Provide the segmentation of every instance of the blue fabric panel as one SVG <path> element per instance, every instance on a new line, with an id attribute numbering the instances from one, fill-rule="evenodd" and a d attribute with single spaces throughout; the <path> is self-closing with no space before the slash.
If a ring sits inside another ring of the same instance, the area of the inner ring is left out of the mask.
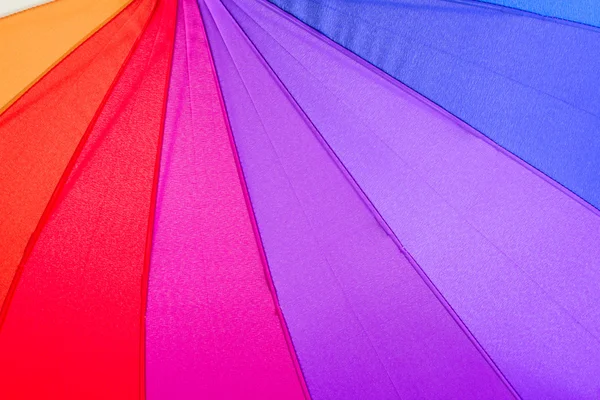
<path id="1" fill-rule="evenodd" d="M 314 0 L 271 0 L 272 2 L 443 107 L 534 167 L 540 170 L 596 207 L 600 208 L 600 29 L 585 25 L 542 16 L 505 7 L 474 1 L 404 0 L 400 1 Z"/>

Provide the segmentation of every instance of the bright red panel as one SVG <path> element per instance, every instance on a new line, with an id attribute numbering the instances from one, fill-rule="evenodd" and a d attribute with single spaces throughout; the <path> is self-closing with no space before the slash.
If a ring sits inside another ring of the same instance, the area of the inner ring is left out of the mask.
<path id="1" fill-rule="evenodd" d="M 123 64 L 131 52 L 150 16 L 155 0 L 135 0 L 132 4 L 64 59 L 0 116 L 0 200 L 0 304 L 3 302 L 28 241 L 35 229 L 65 169 L 84 133 L 92 121 Z"/>
<path id="2" fill-rule="evenodd" d="M 26 255 L 19 284 L 14 292 L 0 335 L 0 386 L 6 399 L 140 399 L 143 358 L 141 341 L 147 241 L 151 220 L 166 90 L 172 50 L 176 10 L 176 1 L 159 1 L 148 26 L 101 111 L 64 183 L 52 201 L 50 211 L 44 215 L 41 229 L 35 232 L 40 235 Z"/>

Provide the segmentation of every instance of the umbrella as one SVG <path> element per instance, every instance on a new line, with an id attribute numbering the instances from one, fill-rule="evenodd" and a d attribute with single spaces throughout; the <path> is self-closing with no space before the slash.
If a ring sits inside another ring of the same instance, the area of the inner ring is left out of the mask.
<path id="1" fill-rule="evenodd" d="M 244 48 L 241 33 L 223 7 L 208 2 L 204 14 L 211 41 L 217 29 L 226 47 L 213 47 L 224 94 L 255 214 L 284 315 L 290 315 L 289 329 L 308 385 L 316 397 L 388 398 L 421 395 L 433 398 L 445 393 L 465 393 L 465 387 L 487 397 L 510 397 L 509 392 L 490 365 L 422 278 L 410 260 L 378 220 L 379 218 L 332 156 L 315 131 L 248 44 Z M 430 363 L 431 354 L 437 354 L 449 363 Z M 222 54 L 231 56 L 226 70 Z M 356 369 L 370 372 L 355 377 Z M 247 91 L 246 101 L 238 94 Z M 453 379 L 436 379 L 451 374 Z M 448 386 L 447 381 L 455 382 L 456 387 Z M 241 88 L 230 87 L 237 81 Z"/>
<path id="2" fill-rule="evenodd" d="M 15 55 L 7 65 L 4 108 L 0 118 L 0 215 L 1 253 L 0 376 L 3 398 L 118 399 L 256 398 L 373 399 L 460 398 L 591 399 L 597 397 L 600 371 L 599 318 L 600 215 L 598 209 L 597 70 L 593 65 L 599 50 L 594 16 L 525 2 L 505 4 L 412 0 L 392 2 L 221 0 L 118 0 L 102 3 L 51 2 L 0 20 L 0 32 Z M 26 23 L 36 23 L 32 36 L 25 40 Z M 42 33 L 50 27 L 55 40 L 46 40 Z M 38 56 L 33 48 L 47 42 Z"/>

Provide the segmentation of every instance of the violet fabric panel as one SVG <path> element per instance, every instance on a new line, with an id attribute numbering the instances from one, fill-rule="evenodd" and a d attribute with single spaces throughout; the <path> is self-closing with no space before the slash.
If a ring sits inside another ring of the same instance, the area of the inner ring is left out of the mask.
<path id="1" fill-rule="evenodd" d="M 557 181 L 596 207 L 600 209 L 600 67 L 600 28 L 544 17 L 500 6 L 472 1 L 407 0 L 350 0 L 271 0 L 276 4 L 452 113 L 500 145 Z"/>
<path id="2" fill-rule="evenodd" d="M 146 396 L 148 400 L 215 398 L 276 399 L 305 399 L 302 379 L 291 344 L 286 342 L 286 333 L 270 288 L 236 163 L 208 45 L 196 0 L 180 0 L 161 163 L 149 281 L 146 321 Z"/>
<path id="3" fill-rule="evenodd" d="M 600 218 L 596 210 L 455 118 L 396 81 L 392 80 L 266 2 L 225 0 L 225 4 L 299 105 L 324 137 L 406 248 L 432 280 L 524 399 L 596 398 L 600 388 L 600 291 Z"/>
<path id="4" fill-rule="evenodd" d="M 513 398 L 512 392 L 478 348 L 448 311 L 405 254 L 313 127 L 279 83 L 219 1 L 205 1 L 201 7 L 237 148 L 261 236 L 279 299 L 311 396 L 315 399 L 481 398 L 492 399 Z"/>

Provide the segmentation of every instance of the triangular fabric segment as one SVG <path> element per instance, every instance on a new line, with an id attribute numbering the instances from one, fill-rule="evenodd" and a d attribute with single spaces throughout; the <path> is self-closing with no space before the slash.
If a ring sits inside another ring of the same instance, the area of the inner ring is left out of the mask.
<path id="1" fill-rule="evenodd" d="M 430 286 L 398 244 L 316 131 L 271 72 L 219 1 L 205 1 L 201 7 L 244 175 L 277 294 L 311 395 L 315 399 L 375 398 L 380 399 L 457 397 L 464 398 L 512 398 L 512 392 L 467 333 L 440 300 L 435 289 Z"/>
<path id="2" fill-rule="evenodd" d="M 159 1 L 147 27 L 87 138 L 74 164 L 69 166 L 68 178 L 58 190 L 36 233 L 37 240 L 30 248 L 22 265 L 19 283 L 10 298 L 9 307 L 3 309 L 3 324 L 0 333 L 0 385 L 4 397 L 12 399 L 117 399 L 138 400 L 144 396 L 144 358 L 143 319 L 146 299 L 145 286 L 153 212 L 153 195 L 158 177 L 158 161 L 176 15 L 176 1 Z"/>
<path id="3" fill-rule="evenodd" d="M 207 398 L 305 399 L 303 378 L 290 343 L 286 342 L 286 328 L 279 315 L 276 300 L 271 292 L 259 240 L 253 229 L 252 216 L 236 161 L 207 40 L 196 0 L 179 0 L 178 19 L 165 126 L 149 279 L 146 325 L 146 396 L 147 400 Z"/>
<path id="4" fill-rule="evenodd" d="M 224 0 L 225 4 L 297 103 L 323 136 L 411 255 L 427 274 L 522 397 L 530 399 L 594 398 L 597 394 L 600 371 L 600 291 L 600 272 L 597 267 L 600 259 L 600 213 L 593 208 L 438 107 L 270 4 L 260 1 Z"/>

